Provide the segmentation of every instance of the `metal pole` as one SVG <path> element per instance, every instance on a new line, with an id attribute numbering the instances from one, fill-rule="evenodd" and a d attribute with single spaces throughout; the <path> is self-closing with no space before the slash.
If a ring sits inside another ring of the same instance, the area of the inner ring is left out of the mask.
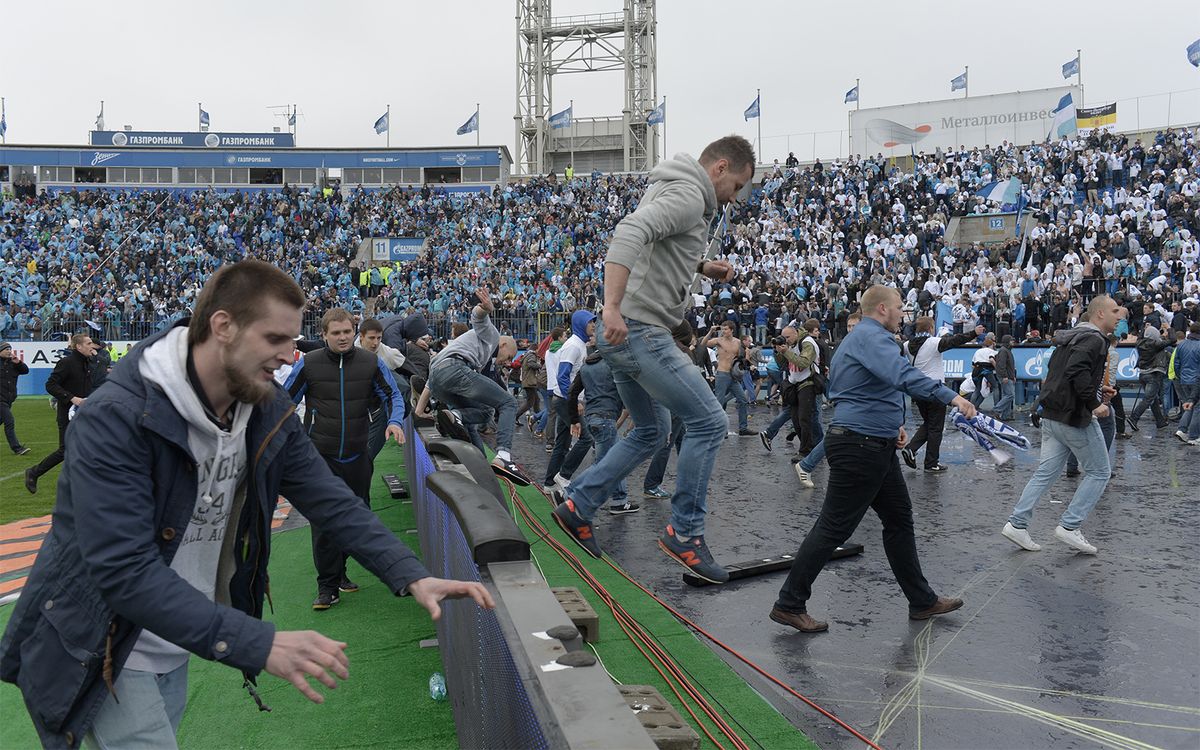
<path id="1" fill-rule="evenodd" d="M 477 148 L 480 144 L 480 120 L 479 122 L 480 105 L 481 104 L 477 103 L 476 118 L 476 142 Z"/>
<path id="2" fill-rule="evenodd" d="M 964 66 L 964 98 L 969 98 L 969 66 Z"/>
<path id="3" fill-rule="evenodd" d="M 1172 93 L 1168 93 L 1167 121 L 1166 127 L 1168 130 L 1170 129 L 1171 117 Z"/>
<path id="4" fill-rule="evenodd" d="M 666 97 L 664 94 L 663 99 L 663 106 L 664 118 L 662 122 L 663 146 L 663 153 L 660 158 L 664 159 L 669 157 L 669 152 L 667 149 L 667 136 L 666 113 Z"/>
<path id="5" fill-rule="evenodd" d="M 574 154 L 574 145 L 575 123 L 573 109 L 573 99 L 569 100 L 570 124 L 569 143 L 570 141 L 570 165 L 573 170 Z"/>
<path id="6" fill-rule="evenodd" d="M 386 146 L 390 149 L 390 103 L 387 106 L 387 119 L 386 140 Z"/>
<path id="7" fill-rule="evenodd" d="M 765 163 L 765 157 L 763 151 L 763 146 L 761 132 L 761 124 L 762 120 L 761 107 L 761 89 L 756 89 L 756 102 L 758 106 L 758 115 L 757 119 L 758 123 L 758 135 L 759 163 Z"/>
<path id="8" fill-rule="evenodd" d="M 1084 107 L 1084 91 L 1082 81 L 1082 76 L 1081 72 L 1082 70 L 1081 49 L 1077 49 L 1077 84 L 1080 89 L 1080 107 Z"/>
<path id="9" fill-rule="evenodd" d="M 856 110 L 860 109 L 861 95 L 860 83 L 860 79 L 856 78 Z"/>
<path id="10" fill-rule="evenodd" d="M 5 99 L 2 97 L 0 97 L 0 121 L 5 120 Z M 0 144 L 5 143 L 6 139 L 3 133 L 0 133 Z"/>

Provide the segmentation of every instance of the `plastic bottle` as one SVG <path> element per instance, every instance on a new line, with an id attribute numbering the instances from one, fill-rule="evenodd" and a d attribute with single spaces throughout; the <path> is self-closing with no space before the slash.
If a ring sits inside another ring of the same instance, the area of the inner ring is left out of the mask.
<path id="1" fill-rule="evenodd" d="M 447 696 L 446 685 L 443 675 L 439 672 L 434 672 L 429 679 L 429 691 L 431 699 L 437 701 L 445 701 Z"/>

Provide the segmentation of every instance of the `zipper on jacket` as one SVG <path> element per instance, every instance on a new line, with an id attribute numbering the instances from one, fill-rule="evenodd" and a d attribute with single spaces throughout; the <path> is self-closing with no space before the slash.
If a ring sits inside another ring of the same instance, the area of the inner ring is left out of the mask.
<path id="1" fill-rule="evenodd" d="M 343 458 L 344 443 L 346 424 L 345 406 L 344 385 L 344 354 L 339 361 L 339 389 L 341 417 L 338 458 Z"/>
<path id="2" fill-rule="evenodd" d="M 314 408 L 312 412 L 311 420 L 309 425 L 307 433 L 310 437 L 312 432 L 315 427 L 317 416 L 317 410 Z"/>
<path id="3" fill-rule="evenodd" d="M 284 415 L 266 436 L 256 452 L 251 468 L 250 477 L 251 483 L 256 481 L 258 464 L 268 445 L 285 423 L 288 418 L 294 414 L 296 408 L 296 404 L 290 404 Z M 255 557 L 251 574 L 248 580 L 248 587 L 252 595 L 259 565 L 259 561 L 263 544 L 262 539 L 263 523 L 253 523 L 255 539 L 258 543 L 259 555 Z M 258 498 L 261 513 L 262 498 Z"/>

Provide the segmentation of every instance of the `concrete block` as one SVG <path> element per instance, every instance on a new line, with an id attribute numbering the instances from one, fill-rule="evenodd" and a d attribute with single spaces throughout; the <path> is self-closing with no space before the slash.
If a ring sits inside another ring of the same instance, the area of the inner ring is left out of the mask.
<path id="1" fill-rule="evenodd" d="M 598 616 L 590 604 L 582 595 L 579 590 L 573 587 L 560 587 L 551 589 L 556 598 L 574 625 L 581 633 L 585 642 L 594 643 L 599 641 L 599 633 Z"/>

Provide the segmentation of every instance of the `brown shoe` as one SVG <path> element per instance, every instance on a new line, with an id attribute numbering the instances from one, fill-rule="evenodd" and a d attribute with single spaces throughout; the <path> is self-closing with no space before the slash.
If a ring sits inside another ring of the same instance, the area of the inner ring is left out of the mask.
<path id="1" fill-rule="evenodd" d="M 925 620 L 937 615 L 945 614 L 961 608 L 964 603 L 962 599 L 956 598 L 939 597 L 933 605 L 926 609 L 916 612 L 910 611 L 909 617 L 913 620 Z"/>
<path id="2" fill-rule="evenodd" d="M 777 608 L 773 608 L 769 615 L 770 619 L 780 624 L 785 625 L 806 633 L 816 633 L 828 630 L 828 623 L 816 620 L 806 613 L 792 613 L 783 611 Z"/>

